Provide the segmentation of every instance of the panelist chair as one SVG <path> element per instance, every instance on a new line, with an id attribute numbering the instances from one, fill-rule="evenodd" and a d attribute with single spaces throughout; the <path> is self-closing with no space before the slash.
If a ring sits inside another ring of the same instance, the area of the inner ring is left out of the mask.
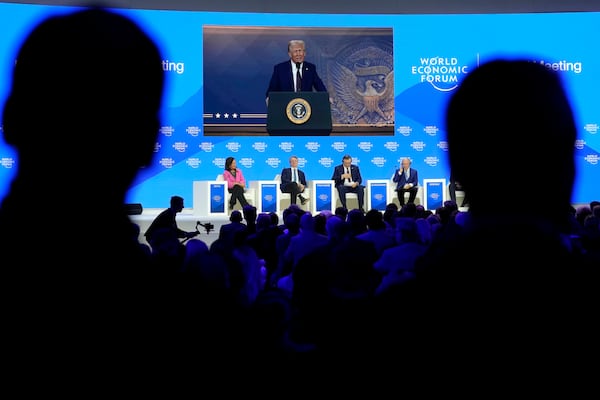
<path id="1" fill-rule="evenodd" d="M 396 182 L 393 182 L 393 174 L 390 178 L 391 186 L 390 184 L 390 189 L 392 192 L 390 198 L 391 202 L 395 203 L 400 208 L 400 202 L 398 198 L 398 194 L 396 190 Z M 419 183 L 417 194 L 414 201 L 415 205 L 419 205 L 423 204 L 423 186 Z M 405 192 L 404 195 L 405 199 L 404 203 L 408 203 L 409 193 Z"/>
<path id="2" fill-rule="evenodd" d="M 279 210 L 283 210 L 287 208 L 291 205 L 291 194 L 282 192 L 279 188 L 280 194 L 280 201 Z M 310 199 L 303 206 L 298 199 L 297 202 L 297 206 L 306 211 L 310 211 L 310 201 L 311 195 L 310 190 L 309 183 L 307 180 L 307 186 L 302 194 L 304 197 Z M 273 180 L 281 183 L 281 174 L 277 174 Z"/>
<path id="3" fill-rule="evenodd" d="M 358 195 L 355 193 L 349 192 L 351 193 L 346 193 L 346 197 L 347 209 L 350 210 L 355 209 L 359 209 L 358 199 Z M 337 188 L 334 188 L 335 208 L 342 206 Z M 367 205 L 367 187 L 365 186 L 364 190 L 364 194 L 365 198 L 364 202 L 365 212 Z"/>

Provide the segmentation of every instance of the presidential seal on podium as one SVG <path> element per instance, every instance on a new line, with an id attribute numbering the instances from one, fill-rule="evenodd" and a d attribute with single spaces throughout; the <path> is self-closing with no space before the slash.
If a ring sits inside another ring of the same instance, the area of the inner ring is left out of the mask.
<path id="1" fill-rule="evenodd" d="M 303 124 L 307 122 L 310 118 L 312 112 L 311 107 L 309 102 L 303 98 L 294 98 L 289 101 L 286 107 L 286 114 L 289 121 L 295 124 Z"/>

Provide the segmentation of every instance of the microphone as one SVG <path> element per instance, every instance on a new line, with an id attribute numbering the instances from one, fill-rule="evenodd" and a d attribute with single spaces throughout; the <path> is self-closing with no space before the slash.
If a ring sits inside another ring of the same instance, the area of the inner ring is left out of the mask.
<path id="1" fill-rule="evenodd" d="M 300 69 L 301 67 L 301 63 L 300 62 L 296 62 L 297 69 Z"/>

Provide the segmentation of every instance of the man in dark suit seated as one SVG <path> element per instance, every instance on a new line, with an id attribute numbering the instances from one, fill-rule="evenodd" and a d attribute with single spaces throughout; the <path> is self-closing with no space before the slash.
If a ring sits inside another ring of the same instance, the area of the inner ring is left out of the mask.
<path id="1" fill-rule="evenodd" d="M 400 206 L 404 206 L 405 202 L 404 194 L 408 191 L 409 195 L 408 203 L 414 203 L 418 190 L 418 171 L 411 167 L 411 160 L 408 158 L 403 158 L 401 164 L 401 168 L 396 170 L 392 181 L 397 183 L 396 189 Z"/>
<path id="2" fill-rule="evenodd" d="M 307 184 L 304 172 L 298 168 L 298 156 L 292 155 L 289 159 L 289 163 L 290 167 L 282 169 L 281 176 L 280 190 L 284 193 L 290 193 L 291 200 L 291 204 L 297 204 L 296 198 L 300 199 L 301 204 L 304 205 L 309 199 L 303 196 L 302 195 L 307 185 Z"/>
<path id="3" fill-rule="evenodd" d="M 362 184 L 362 177 L 358 166 L 352 164 L 352 157 L 349 155 L 344 155 L 342 159 L 342 164 L 335 167 L 333 175 L 331 179 L 335 181 L 335 185 L 338 191 L 341 204 L 347 210 L 346 193 L 351 192 L 357 194 L 359 208 L 364 214 L 364 187 Z"/>
<path id="4" fill-rule="evenodd" d="M 288 92 L 313 91 L 326 92 L 327 88 L 317 73 L 316 65 L 309 62 L 305 61 L 306 50 L 304 41 L 300 40 L 291 40 L 288 44 L 288 54 L 290 59 L 275 65 L 273 71 L 266 94 L 266 102 L 268 106 L 269 92 L 279 92 L 290 91 Z"/>

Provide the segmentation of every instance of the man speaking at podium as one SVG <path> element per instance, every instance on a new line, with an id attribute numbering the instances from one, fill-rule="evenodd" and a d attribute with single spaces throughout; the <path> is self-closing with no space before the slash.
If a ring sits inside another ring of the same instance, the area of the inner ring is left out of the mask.
<path id="1" fill-rule="evenodd" d="M 290 59 L 274 66 L 273 71 L 266 94 L 266 102 L 268 106 L 269 92 L 289 92 L 312 91 L 326 92 L 327 88 L 319 76 L 317 72 L 315 64 L 305 61 L 306 52 L 304 40 L 290 40 L 288 44 L 288 54 Z"/>

